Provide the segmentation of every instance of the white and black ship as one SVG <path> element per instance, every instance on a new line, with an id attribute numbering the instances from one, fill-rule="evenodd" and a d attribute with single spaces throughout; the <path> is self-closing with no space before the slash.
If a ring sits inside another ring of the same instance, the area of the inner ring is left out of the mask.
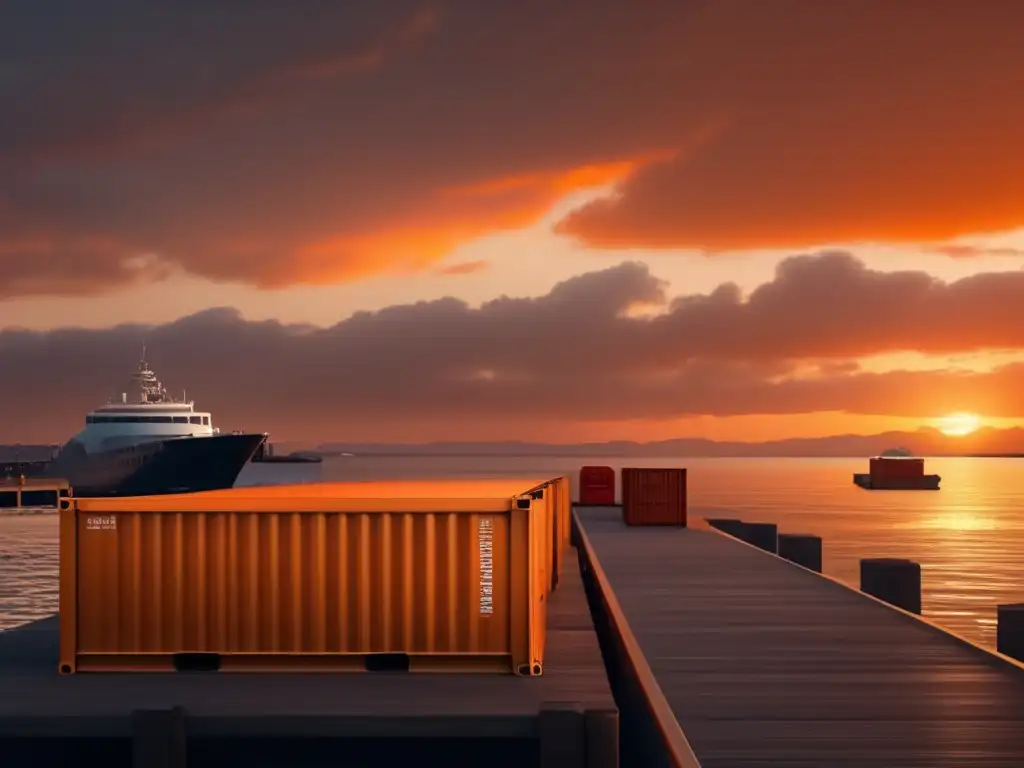
<path id="1" fill-rule="evenodd" d="M 215 490 L 232 487 L 242 469 L 264 444 L 267 435 L 256 433 L 222 433 L 212 425 L 211 413 L 195 411 L 194 402 L 171 398 L 147 363 L 144 355 L 133 377 L 136 391 L 131 398 L 128 392 L 87 414 L 85 428 L 67 442 L 45 469 L 43 474 L 68 480 L 76 496 L 149 495 Z"/>

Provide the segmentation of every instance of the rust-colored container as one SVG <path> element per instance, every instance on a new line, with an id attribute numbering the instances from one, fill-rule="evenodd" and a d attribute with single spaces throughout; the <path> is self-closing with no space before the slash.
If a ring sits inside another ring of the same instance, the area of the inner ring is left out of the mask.
<path id="1" fill-rule="evenodd" d="M 411 481 L 402 481 L 385 484 L 396 494 L 423 495 L 425 487 L 430 493 L 484 497 L 496 492 L 505 493 L 510 488 L 529 488 L 528 493 L 536 493 L 554 484 L 562 489 L 559 495 L 569 495 L 568 478 L 556 478 L 548 480 L 539 478 L 509 479 Z M 188 494 L 189 498 L 231 497 L 238 498 L 244 495 L 249 497 L 274 496 L 331 496 L 342 493 L 354 496 L 378 493 L 383 484 L 376 482 L 350 482 L 346 483 L 317 483 L 275 486 L 254 486 Z M 541 493 L 536 497 L 537 507 L 544 509 L 539 514 L 548 518 L 545 549 L 549 554 L 543 566 L 546 581 L 552 590 L 557 582 L 555 571 L 558 565 L 555 555 L 554 537 L 557 525 L 556 515 L 559 507 L 548 503 L 548 494 Z M 568 524 L 571 517 L 570 509 L 564 513 Z"/>
<path id="2" fill-rule="evenodd" d="M 537 494 L 537 501 L 544 504 L 550 521 L 551 538 L 550 543 L 551 553 L 550 586 L 552 590 L 556 588 L 564 567 L 564 560 L 570 544 L 571 532 L 571 487 L 569 478 L 564 476 L 545 482 L 530 492 Z"/>
<path id="3" fill-rule="evenodd" d="M 622 489 L 623 519 L 627 525 L 650 525 L 687 526 L 687 477 L 685 468 L 623 468 L 622 473 Z"/>
<path id="4" fill-rule="evenodd" d="M 872 478 L 883 479 L 916 479 L 924 476 L 924 459 L 916 457 L 875 457 L 870 460 L 870 466 L 869 470 Z"/>
<path id="5" fill-rule="evenodd" d="M 557 546 L 558 556 L 555 564 L 556 582 L 564 571 L 565 561 L 571 547 L 572 494 L 570 477 L 565 476 L 555 479 L 559 507 L 557 517 Z"/>
<path id="6" fill-rule="evenodd" d="M 613 468 L 606 466 L 583 466 L 580 471 L 579 492 L 579 503 L 583 506 L 610 506 L 615 504 L 615 472 Z"/>
<path id="7" fill-rule="evenodd" d="M 311 484 L 149 497 L 63 500 L 60 525 L 61 672 L 211 669 L 227 671 L 511 671 L 524 676 L 542 674 L 552 534 L 547 510 L 527 492 L 537 481 Z"/>
<path id="8" fill-rule="evenodd" d="M 545 549 L 551 554 L 543 567 L 552 589 L 557 582 L 554 573 L 559 564 L 554 553 L 560 549 L 555 545 L 560 517 L 564 517 L 564 527 L 569 527 L 571 519 L 571 492 L 568 478 L 560 477 L 546 480 L 540 478 L 457 480 L 378 482 L 318 483 L 270 486 L 252 486 L 178 495 L 182 498 L 230 498 L 291 497 L 300 496 L 313 498 L 343 494 L 350 498 L 378 494 L 381 487 L 386 487 L 396 495 L 421 496 L 425 492 L 457 496 L 473 496 L 484 497 L 496 492 L 505 493 L 510 488 L 529 488 L 522 493 L 536 494 L 535 500 L 543 511 L 538 513 L 548 518 Z M 565 532 L 564 537 L 566 548 L 569 541 L 569 533 Z"/>

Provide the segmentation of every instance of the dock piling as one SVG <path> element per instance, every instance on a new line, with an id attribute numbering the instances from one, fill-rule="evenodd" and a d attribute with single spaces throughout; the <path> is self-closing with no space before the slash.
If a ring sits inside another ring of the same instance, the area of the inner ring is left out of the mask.
<path id="1" fill-rule="evenodd" d="M 921 567 L 919 563 L 907 559 L 889 558 L 869 558 L 860 560 L 860 590 L 878 599 L 912 613 L 920 615 L 922 611 Z"/>
<path id="2" fill-rule="evenodd" d="M 742 520 L 734 518 L 706 518 L 706 521 L 710 527 L 714 528 L 734 537 L 739 537 L 739 532 L 744 525 Z"/>
<path id="3" fill-rule="evenodd" d="M 589 709 L 584 712 L 586 739 L 586 762 L 587 768 L 619 768 L 620 745 L 619 741 L 620 725 L 620 717 L 617 709 Z"/>
<path id="4" fill-rule="evenodd" d="M 777 538 L 778 556 L 821 574 L 823 566 L 823 545 L 821 537 L 808 534 L 779 533 Z"/>
<path id="5" fill-rule="evenodd" d="M 756 547 L 772 554 L 778 554 L 778 529 L 776 524 L 768 523 L 748 522 L 743 524 L 738 535 L 740 539 Z"/>
<path id="6" fill-rule="evenodd" d="M 1024 662 L 1024 603 L 998 605 L 997 610 L 997 651 L 1018 661 Z"/>
<path id="7" fill-rule="evenodd" d="M 769 523 L 747 522 L 734 518 L 705 518 L 709 526 L 758 548 L 773 554 L 778 554 L 778 530 L 776 524 Z"/>
<path id="8" fill-rule="evenodd" d="M 540 768 L 586 768 L 586 725 L 583 708 L 576 704 L 567 702 L 543 702 L 540 709 L 538 724 L 540 743 Z"/>
<path id="9" fill-rule="evenodd" d="M 179 706 L 168 710 L 134 710 L 131 715 L 133 754 L 133 766 L 140 768 L 186 768 L 185 710 Z"/>

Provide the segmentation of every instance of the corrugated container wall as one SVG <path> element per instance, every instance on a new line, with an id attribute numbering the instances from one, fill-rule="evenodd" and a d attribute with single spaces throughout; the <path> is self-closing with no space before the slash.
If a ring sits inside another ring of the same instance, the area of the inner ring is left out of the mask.
<path id="1" fill-rule="evenodd" d="M 615 472 L 613 468 L 608 466 L 583 466 L 580 471 L 579 492 L 579 503 L 583 506 L 610 506 L 615 504 Z"/>
<path id="2" fill-rule="evenodd" d="M 631 475 L 635 470 L 632 468 L 623 468 L 620 470 L 621 480 L 621 504 L 624 511 L 629 502 L 629 499 L 631 487 Z"/>
<path id="3" fill-rule="evenodd" d="M 364 498 L 386 492 L 395 498 L 422 496 L 427 493 L 436 496 L 472 496 L 485 497 L 500 493 L 507 493 L 514 488 L 529 488 L 530 492 L 541 491 L 549 486 L 559 487 L 558 497 L 566 496 L 568 505 L 572 505 L 568 478 L 561 477 L 552 479 L 543 478 L 405 481 L 373 482 L 315 483 L 272 486 L 253 486 L 189 494 L 188 498 L 230 498 L 275 496 L 317 498 L 326 496 L 352 498 Z M 544 566 L 553 590 L 557 582 L 558 562 L 552 537 L 550 558 Z M 557 514 L 559 508 L 557 504 L 545 513 L 552 517 Z M 554 516 L 550 522 L 553 538 L 558 519 Z M 571 519 L 571 511 L 565 511 L 566 522 Z M 547 494 L 544 493 L 544 507 L 548 506 Z"/>
<path id="4" fill-rule="evenodd" d="M 351 671 L 406 669 L 413 671 L 511 671 L 529 676 L 542 673 L 552 533 L 546 511 L 529 495 L 432 498 L 420 483 L 417 498 L 407 489 L 387 499 L 390 484 L 360 484 L 359 498 L 336 497 L 344 489 L 295 488 L 291 497 L 279 487 L 261 497 L 251 488 L 243 492 L 138 498 L 68 500 L 61 505 L 61 672 L 104 670 L 172 671 L 177 669 Z"/>
<path id="5" fill-rule="evenodd" d="M 570 493 L 568 477 L 550 478 L 521 478 L 438 480 L 409 481 L 411 480 L 333 482 L 267 486 L 250 486 L 178 495 L 182 498 L 194 499 L 207 498 L 264 498 L 269 496 L 293 498 L 300 497 L 310 499 L 329 497 L 334 498 L 369 498 L 387 494 L 389 498 L 446 497 L 493 497 L 499 494 L 510 494 L 515 489 L 531 489 L 523 493 L 541 491 L 551 485 L 564 489 L 559 495 Z M 557 566 L 552 545 L 551 559 L 544 565 L 549 575 Z M 558 524 L 556 518 L 551 520 L 552 528 Z M 571 519 L 571 511 L 566 511 L 566 520 Z M 542 494 L 546 506 L 547 494 Z M 552 578 L 552 589 L 556 581 Z M 558 507 L 548 512 L 554 513 Z"/>
<path id="6" fill-rule="evenodd" d="M 550 584 L 552 590 L 556 588 L 564 567 L 565 556 L 570 545 L 571 509 L 571 485 L 568 477 L 560 477 L 551 480 L 532 490 L 541 494 L 547 510 L 551 534 L 550 546 L 551 550 Z"/>
<path id="7" fill-rule="evenodd" d="M 556 564 L 556 579 L 564 573 L 565 562 L 571 548 L 572 500 L 571 481 L 569 477 L 564 476 L 557 479 L 559 504 L 558 523 L 558 556 Z"/>
<path id="8" fill-rule="evenodd" d="M 919 478 L 924 475 L 924 458 L 888 457 L 875 457 L 870 460 L 870 473 L 873 478 L 890 479 L 902 479 Z"/>
<path id="9" fill-rule="evenodd" d="M 622 487 L 623 519 L 627 525 L 656 525 L 687 526 L 687 477 L 685 468 L 623 468 L 622 473 Z"/>

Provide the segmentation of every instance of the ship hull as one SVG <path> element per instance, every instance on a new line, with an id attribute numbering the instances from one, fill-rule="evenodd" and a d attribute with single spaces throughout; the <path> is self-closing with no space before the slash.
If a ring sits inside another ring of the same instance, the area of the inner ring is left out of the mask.
<path id="1" fill-rule="evenodd" d="M 87 453 L 81 445 L 72 441 L 44 471 L 47 476 L 67 479 L 77 497 L 156 495 L 216 490 L 232 487 L 241 471 L 267 438 L 261 434 L 232 434 L 165 439 L 94 453 Z"/>
<path id="2" fill-rule="evenodd" d="M 853 483 L 866 490 L 940 490 L 941 476 L 933 474 L 915 477 L 897 478 L 873 477 L 867 473 L 855 473 L 853 477 Z"/>
<path id="3" fill-rule="evenodd" d="M 317 456 L 306 456 L 284 455 L 282 456 L 275 456 L 253 457 L 253 463 L 268 463 L 291 464 L 315 464 L 322 463 L 322 458 Z"/>

